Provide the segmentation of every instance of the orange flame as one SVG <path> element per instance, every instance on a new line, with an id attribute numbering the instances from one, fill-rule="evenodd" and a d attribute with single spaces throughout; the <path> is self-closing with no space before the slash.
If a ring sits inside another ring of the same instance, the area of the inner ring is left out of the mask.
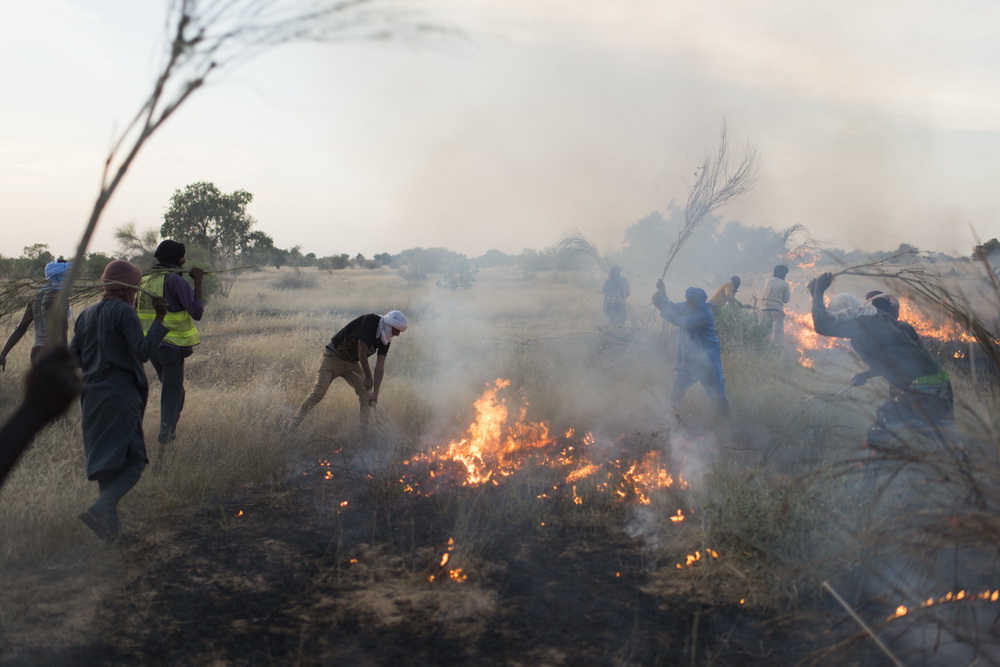
<path id="1" fill-rule="evenodd" d="M 498 379 L 486 388 L 474 405 L 476 418 L 468 428 L 465 437 L 411 458 L 404 463 L 413 470 L 426 468 L 426 478 L 439 484 L 451 482 L 460 486 L 498 485 L 505 479 L 531 466 L 558 471 L 564 480 L 552 486 L 551 490 L 536 494 L 538 499 L 547 499 L 561 493 L 575 504 L 584 504 L 587 494 L 606 493 L 619 500 L 650 505 L 653 493 L 677 483 L 683 489 L 687 483 L 668 472 L 656 451 L 648 452 L 638 460 L 612 460 L 601 458 L 596 440 L 590 432 L 576 439 L 574 429 L 567 429 L 562 437 L 552 435 L 547 424 L 526 421 L 527 402 L 515 410 L 508 408 L 507 399 L 500 392 L 510 387 L 510 380 Z M 404 476 L 400 481 L 408 492 L 421 487 L 414 476 Z"/>
<path id="2" fill-rule="evenodd" d="M 992 602 L 994 603 L 1000 601 L 1000 589 L 988 589 L 977 593 L 964 590 L 956 592 L 949 592 L 937 598 L 929 598 L 918 605 L 918 608 L 922 609 L 937 605 L 965 600 Z M 899 605 L 894 613 L 887 618 L 887 620 L 892 620 L 903 616 L 909 613 L 910 609 L 904 605 Z"/>

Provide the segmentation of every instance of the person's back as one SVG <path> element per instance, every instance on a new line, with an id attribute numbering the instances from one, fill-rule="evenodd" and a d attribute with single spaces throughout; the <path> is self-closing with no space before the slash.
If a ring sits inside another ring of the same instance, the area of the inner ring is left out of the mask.
<path id="1" fill-rule="evenodd" d="M 790 288 L 787 282 L 782 278 L 775 276 L 771 276 L 766 282 L 763 291 L 762 303 L 764 308 L 771 308 L 783 311 L 784 306 L 790 299 Z"/>

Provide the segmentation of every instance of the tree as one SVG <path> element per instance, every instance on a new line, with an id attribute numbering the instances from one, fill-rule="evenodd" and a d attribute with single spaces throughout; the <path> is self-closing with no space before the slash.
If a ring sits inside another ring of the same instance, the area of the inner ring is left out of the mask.
<path id="1" fill-rule="evenodd" d="M 397 16 L 379 0 L 320 0 L 310 3 L 268 3 L 257 0 L 174 0 L 170 3 L 166 22 L 168 43 L 164 62 L 158 71 L 150 93 L 136 114 L 117 138 L 105 160 L 100 189 L 74 256 L 74 260 L 54 307 L 50 309 L 50 331 L 62 331 L 70 294 L 96 227 L 108 203 L 146 142 L 207 79 L 225 67 L 235 67 L 276 46 L 293 42 L 331 43 L 355 39 L 385 39 L 404 32 L 422 33 L 442 30 L 413 19 L 413 15 Z"/>
<path id="2" fill-rule="evenodd" d="M 159 232 L 154 228 L 149 228 L 139 233 L 134 222 L 129 222 L 115 230 L 115 238 L 118 244 L 117 253 L 133 262 L 145 263 L 152 258 L 160 239 Z"/>
<path id="3" fill-rule="evenodd" d="M 245 210 L 254 197 L 251 193 L 240 189 L 227 194 L 220 191 L 212 182 L 197 182 L 174 192 L 159 233 L 162 237 L 177 240 L 205 250 L 214 260 L 230 267 L 239 259 L 253 261 L 255 251 L 273 249 L 273 242 L 269 236 L 260 231 L 250 231 L 255 221 Z"/>

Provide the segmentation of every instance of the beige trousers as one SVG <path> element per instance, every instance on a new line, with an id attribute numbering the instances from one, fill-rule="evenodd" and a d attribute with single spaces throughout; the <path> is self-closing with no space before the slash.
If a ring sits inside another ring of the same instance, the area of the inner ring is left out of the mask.
<path id="1" fill-rule="evenodd" d="M 343 360 L 325 347 L 315 383 L 310 393 L 301 405 L 295 418 L 296 424 L 304 418 L 305 414 L 322 400 L 334 379 L 341 377 L 347 381 L 357 394 L 359 400 L 361 432 L 366 432 L 370 417 L 369 392 L 364 385 L 364 378 L 360 363 Z"/>

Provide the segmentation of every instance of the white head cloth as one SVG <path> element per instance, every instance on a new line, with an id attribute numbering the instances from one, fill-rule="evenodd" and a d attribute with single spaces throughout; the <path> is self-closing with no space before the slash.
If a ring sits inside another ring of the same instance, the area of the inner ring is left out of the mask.
<path id="1" fill-rule="evenodd" d="M 392 329 L 395 328 L 401 332 L 406 330 L 407 326 L 407 322 L 405 317 L 401 311 L 397 310 L 393 310 L 381 317 L 378 327 L 378 335 L 383 344 L 389 344 L 392 338 Z"/>
<path id="2" fill-rule="evenodd" d="M 828 308 L 831 315 L 837 320 L 852 320 L 862 316 L 873 316 L 877 315 L 878 311 L 872 304 L 863 304 L 855 295 L 848 293 L 840 293 L 831 297 Z"/>

